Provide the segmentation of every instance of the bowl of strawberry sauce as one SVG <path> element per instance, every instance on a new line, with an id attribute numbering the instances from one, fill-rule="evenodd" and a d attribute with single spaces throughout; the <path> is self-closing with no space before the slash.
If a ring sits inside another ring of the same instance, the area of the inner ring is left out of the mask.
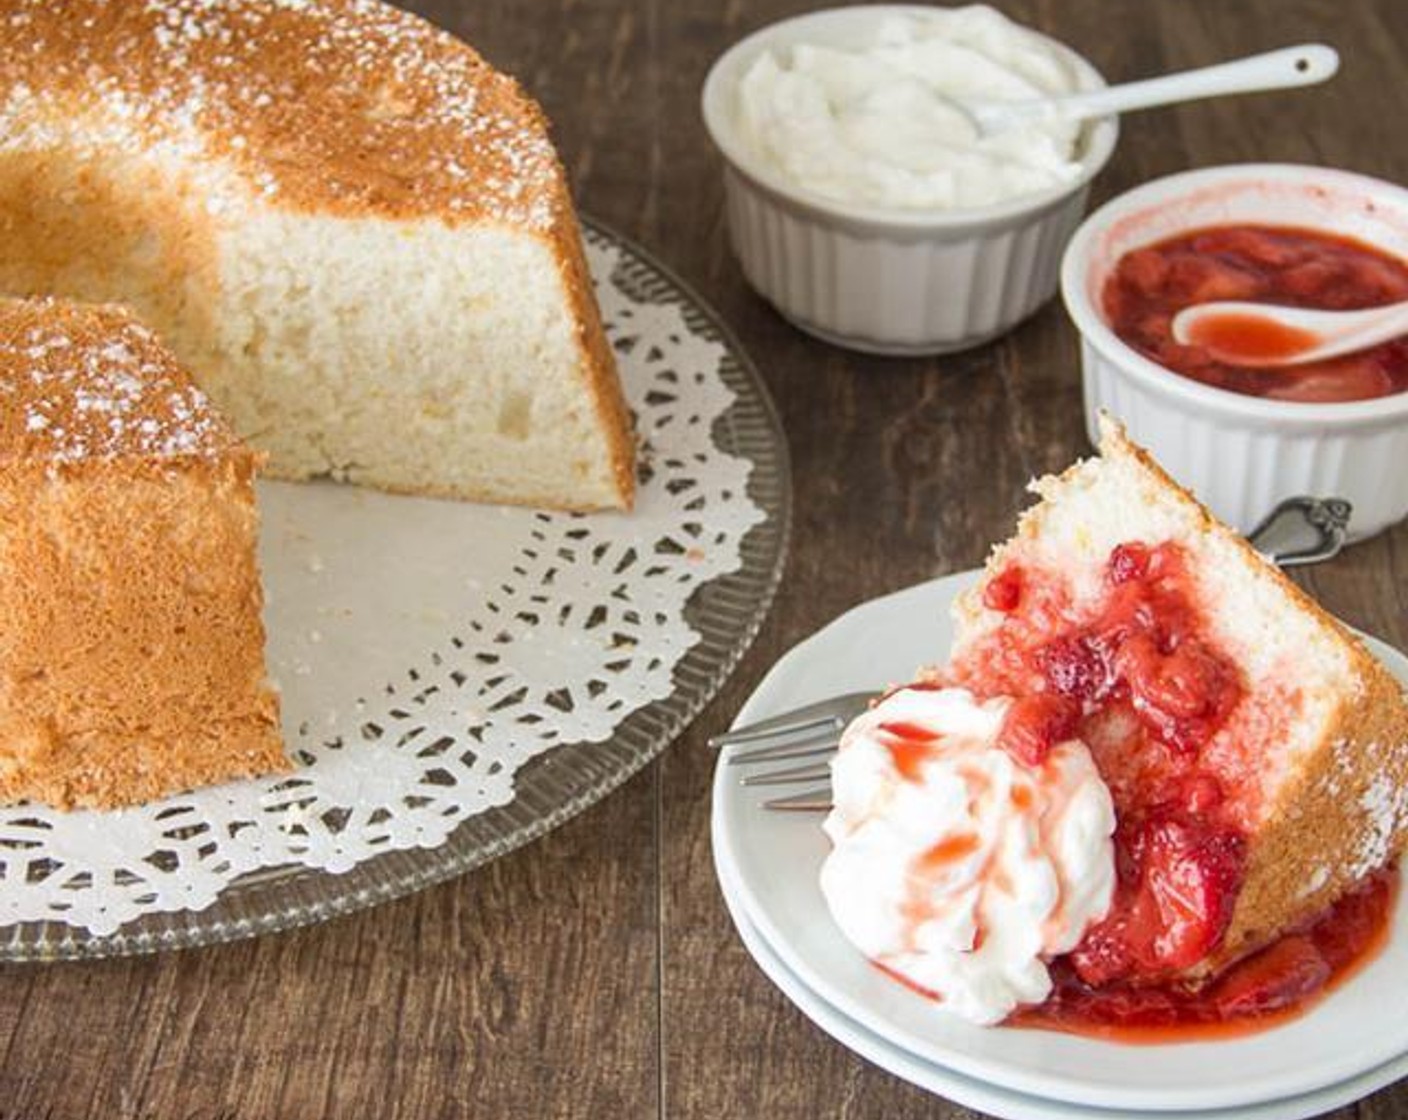
<path id="1" fill-rule="evenodd" d="M 1369 537 L 1408 515 L 1408 338 L 1395 339 L 1356 354 L 1299 366 L 1277 365 L 1276 358 L 1307 340 L 1265 332 L 1253 321 L 1212 321 L 1224 337 L 1175 340 L 1171 319 L 1186 306 L 1216 301 L 1252 302 L 1330 310 L 1355 310 L 1408 300 L 1408 190 L 1377 179 L 1325 168 L 1258 163 L 1202 169 L 1153 181 L 1108 202 L 1084 221 L 1062 260 L 1062 289 L 1066 307 L 1080 333 L 1085 408 L 1092 439 L 1099 410 L 1109 411 L 1219 517 L 1248 532 L 1279 502 L 1290 496 L 1343 497 L 1353 504 L 1350 539 Z M 1209 342 L 1264 356 L 1267 363 L 1218 361 Z"/>

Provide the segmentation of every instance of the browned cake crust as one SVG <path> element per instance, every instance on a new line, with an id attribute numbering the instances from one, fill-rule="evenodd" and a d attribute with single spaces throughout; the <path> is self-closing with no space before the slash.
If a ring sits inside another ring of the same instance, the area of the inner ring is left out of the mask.
<path id="1" fill-rule="evenodd" d="M 265 678 L 260 587 L 255 557 L 257 519 L 252 486 L 256 462 L 155 338 L 118 309 L 67 306 L 47 301 L 0 301 L 0 756 L 0 804 L 32 799 L 60 807 L 125 805 L 229 778 L 287 770 L 278 727 L 277 699 Z"/>
<path id="2" fill-rule="evenodd" d="M 134 273 L 143 275 L 140 311 L 199 369 L 199 355 L 182 341 L 209 334 L 196 320 L 206 310 L 182 294 L 193 276 L 215 283 L 214 225 L 250 197 L 285 212 L 460 224 L 499 224 L 539 237 L 549 246 L 562 276 L 577 327 L 582 375 L 608 443 L 620 506 L 630 506 L 634 492 L 634 445 L 612 353 L 606 344 L 566 181 L 541 111 L 513 79 L 497 72 L 467 45 L 423 20 L 376 0 L 221 0 L 0 0 L 0 234 L 8 248 L 0 259 L 0 290 L 22 295 L 59 294 L 98 302 L 132 290 Z"/>
<path id="3" fill-rule="evenodd" d="M 417 17 L 377 0 L 219 0 L 3 0 L 0 4 L 0 50 L 5 66 L 0 83 L 17 119 L 44 122 L 48 114 L 19 112 L 27 102 L 60 105 L 140 139 L 148 148 L 162 143 L 179 159 L 229 164 L 279 206 L 323 214 L 501 223 L 517 228 L 554 229 L 571 210 L 541 111 L 512 78 L 496 72 L 469 46 Z"/>
<path id="4" fill-rule="evenodd" d="M 1263 827 L 1252 838 L 1245 881 L 1231 923 L 1218 954 L 1202 971 L 1210 974 L 1320 913 L 1362 878 L 1402 853 L 1408 840 L 1408 715 L 1400 685 L 1351 635 L 1346 638 L 1355 645 L 1356 670 L 1363 686 L 1359 694 L 1341 697 L 1338 711 L 1319 747 L 1292 780 L 1286 783 Z"/>
<path id="5" fill-rule="evenodd" d="M 1119 428 L 1107 440 L 1184 500 L 1197 506 L 1206 531 L 1224 534 L 1282 588 L 1294 610 L 1310 614 L 1348 647 L 1358 687 L 1337 696 L 1337 711 L 1318 744 L 1295 774 L 1282 784 L 1259 829 L 1250 839 L 1245 877 L 1230 924 L 1218 951 L 1195 972 L 1210 975 L 1319 914 L 1362 878 L 1400 855 L 1408 844 L 1408 700 L 1401 685 L 1350 631 L 1238 534 L 1223 526 L 1195 496 L 1176 482 Z"/>

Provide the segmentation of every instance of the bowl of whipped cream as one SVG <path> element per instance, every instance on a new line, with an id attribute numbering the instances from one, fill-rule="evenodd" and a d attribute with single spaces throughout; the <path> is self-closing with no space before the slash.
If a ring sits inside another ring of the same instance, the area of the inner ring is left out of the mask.
<path id="1" fill-rule="evenodd" d="M 1085 59 L 1057 41 L 1015 23 L 987 6 L 876 5 L 823 10 L 769 25 L 739 42 L 716 61 L 703 87 L 702 108 L 707 129 L 722 155 L 731 243 L 749 283 L 795 325 L 828 341 L 862 351 L 900 355 L 943 353 L 975 347 L 1007 331 L 1055 295 L 1063 247 L 1083 216 L 1089 183 L 1110 158 L 1118 133 L 1114 117 L 1083 123 L 1044 120 L 985 135 L 956 104 L 964 101 L 1023 101 L 1102 87 L 1104 79 Z"/>

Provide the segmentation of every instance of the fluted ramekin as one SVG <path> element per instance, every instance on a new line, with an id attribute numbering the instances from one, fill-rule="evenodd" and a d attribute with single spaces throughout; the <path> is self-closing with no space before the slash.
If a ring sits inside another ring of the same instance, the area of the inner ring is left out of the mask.
<path id="1" fill-rule="evenodd" d="M 737 129 L 737 92 L 742 77 L 761 53 L 800 44 L 853 45 L 888 17 L 933 10 L 917 5 L 874 5 L 823 10 L 773 24 L 740 41 L 715 62 L 703 87 L 702 106 L 706 127 L 723 156 L 728 222 L 732 244 L 748 282 L 795 325 L 828 341 L 858 350 L 897 355 L 951 352 L 976 346 L 1005 332 L 1048 300 L 1056 291 L 1062 250 L 1084 212 L 1089 183 L 1110 158 L 1118 132 L 1114 117 L 1092 122 L 1081 131 L 1080 175 L 1062 186 L 982 208 L 915 210 L 840 203 L 793 184 L 754 154 Z M 1072 63 L 1083 89 L 1104 86 L 1103 77 L 1085 60 L 1060 42 L 1041 36 Z"/>
<path id="2" fill-rule="evenodd" d="M 1362 540 L 1408 515 L 1408 393 L 1358 402 L 1314 403 L 1266 399 L 1228 391 L 1180 375 L 1142 356 L 1117 337 L 1106 321 L 1100 297 L 1105 283 L 1124 252 L 1200 228 L 1231 224 L 1302 227 L 1359 239 L 1408 261 L 1408 190 L 1373 178 L 1320 167 L 1274 164 L 1247 164 L 1202 169 L 1155 180 L 1110 201 L 1085 220 L 1066 250 L 1061 279 L 1064 302 L 1081 336 L 1083 386 L 1087 426 L 1094 440 L 1098 411 L 1106 410 L 1124 422 L 1128 432 L 1220 517 L 1245 533 L 1283 499 L 1295 495 L 1346 498 L 1354 505 L 1349 538 Z"/>

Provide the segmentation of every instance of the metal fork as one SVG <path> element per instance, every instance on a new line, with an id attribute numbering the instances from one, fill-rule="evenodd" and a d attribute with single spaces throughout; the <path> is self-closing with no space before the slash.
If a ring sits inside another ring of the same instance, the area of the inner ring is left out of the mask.
<path id="1" fill-rule="evenodd" d="M 746 748 L 732 751 L 727 758 L 728 765 L 770 762 L 826 755 L 836 751 L 843 729 L 867 708 L 880 693 L 868 690 L 836 696 L 783 713 L 710 738 L 708 744 L 713 749 Z M 829 763 L 815 761 L 796 766 L 746 775 L 741 780 L 744 785 L 772 785 L 829 781 Z M 829 787 L 805 793 L 766 801 L 765 807 L 774 809 L 811 810 L 829 810 L 831 801 Z"/>
<path id="2" fill-rule="evenodd" d="M 764 802 L 764 808 L 797 811 L 823 811 L 831 809 L 829 761 L 816 759 L 836 751 L 843 729 L 881 694 L 876 691 L 862 691 L 829 698 L 712 737 L 707 741 L 713 749 L 747 747 L 728 754 L 728 766 L 809 758 L 812 762 L 743 776 L 740 783 L 751 787 L 825 782 L 821 787 Z M 1344 547 L 1352 508 L 1346 499 L 1292 497 L 1281 502 L 1248 535 L 1248 540 L 1275 564 L 1286 567 L 1315 563 L 1332 558 Z M 1308 544 L 1304 540 L 1307 527 L 1313 536 Z"/>

